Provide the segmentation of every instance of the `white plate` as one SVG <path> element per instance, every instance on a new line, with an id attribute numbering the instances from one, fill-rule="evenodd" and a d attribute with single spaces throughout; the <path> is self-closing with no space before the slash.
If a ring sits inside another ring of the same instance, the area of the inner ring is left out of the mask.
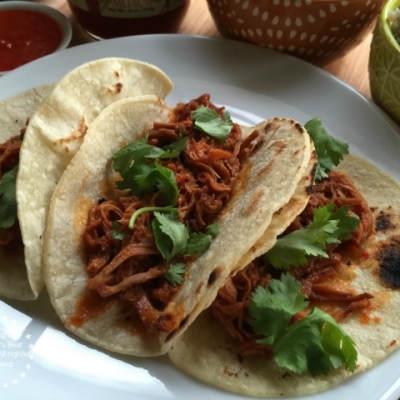
<path id="1" fill-rule="evenodd" d="M 76 47 L 31 63 L 0 78 L 0 100 L 37 85 L 56 81 L 72 68 L 90 60 L 110 56 L 120 56 L 139 59 L 155 64 L 162 69 L 172 78 L 176 88 L 167 100 L 172 104 L 178 101 L 185 101 L 204 93 L 210 93 L 214 102 L 226 106 L 236 120 L 251 124 L 272 116 L 291 117 L 303 123 L 313 117 L 320 117 L 331 134 L 350 143 L 352 151 L 370 160 L 400 181 L 400 129 L 372 103 L 355 91 L 324 71 L 297 59 L 258 47 L 232 41 L 176 35 L 151 35 L 117 39 Z M 61 326 L 44 292 L 37 301 L 24 303 L 15 301 L 0 302 L 0 398 L 4 400 L 87 399 L 106 400 L 133 399 L 147 400 L 168 398 L 180 400 L 201 400 L 208 398 L 215 400 L 240 399 L 244 397 L 214 389 L 184 375 L 174 368 L 166 358 L 142 359 L 121 356 L 100 351 L 72 336 Z M 308 398 L 319 400 L 349 399 L 388 400 L 398 399 L 400 395 L 400 352 L 397 351 L 377 367 L 357 376 L 330 390 Z"/>

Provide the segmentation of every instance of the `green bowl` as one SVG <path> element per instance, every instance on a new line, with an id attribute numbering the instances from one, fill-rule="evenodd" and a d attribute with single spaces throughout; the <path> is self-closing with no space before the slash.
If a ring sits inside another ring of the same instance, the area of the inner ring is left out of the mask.
<path id="1" fill-rule="evenodd" d="M 398 123 L 400 124 L 400 46 L 393 36 L 389 22 L 387 20 L 389 12 L 396 9 L 400 6 L 400 0 L 388 0 L 384 5 L 374 31 L 371 46 L 369 61 L 369 77 L 371 94 L 374 101 Z"/>

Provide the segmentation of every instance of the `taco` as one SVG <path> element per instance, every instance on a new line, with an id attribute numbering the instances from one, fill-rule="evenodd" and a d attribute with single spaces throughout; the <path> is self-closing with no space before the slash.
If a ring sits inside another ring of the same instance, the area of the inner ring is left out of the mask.
<path id="1" fill-rule="evenodd" d="M 19 153 L 27 123 L 42 102 L 51 92 L 53 85 L 45 85 L 24 92 L 0 102 L 0 296 L 24 300 L 33 299 L 34 297 L 29 285 L 25 263 L 23 241 L 19 227 L 15 194 L 15 189 L 19 160 Z"/>
<path id="2" fill-rule="evenodd" d="M 304 127 L 292 120 L 272 119 L 259 125 L 249 136 L 243 135 L 240 126 L 232 121 L 225 109 L 212 103 L 208 94 L 186 103 L 181 103 L 172 108 L 153 95 L 118 101 L 106 108 L 91 125 L 80 149 L 63 175 L 52 196 L 44 243 L 45 280 L 51 302 L 65 326 L 81 337 L 99 346 L 116 352 L 141 356 L 153 356 L 165 353 L 174 341 L 210 303 L 233 270 L 239 266 L 246 254 L 260 255 L 272 244 L 284 225 L 280 224 L 270 236 L 266 234 L 273 216 L 296 209 L 298 214 L 308 201 L 316 159 L 312 142 Z"/>
<path id="3" fill-rule="evenodd" d="M 400 298 L 400 270 L 399 266 L 400 242 L 399 230 L 400 218 L 400 186 L 376 167 L 356 156 L 347 154 L 338 166 L 322 176 L 318 176 L 307 206 L 290 224 L 271 249 L 262 256 L 254 259 L 225 283 L 211 305 L 173 345 L 168 356 L 177 367 L 192 376 L 223 389 L 250 396 L 275 397 L 307 395 L 329 389 L 354 375 L 378 364 L 400 345 L 400 323 L 396 317 Z M 323 225 L 327 226 L 338 220 L 337 230 L 327 231 L 325 248 L 310 240 Z M 326 161 L 327 150 L 321 157 Z M 353 225 L 355 216 L 359 223 Z"/>
<path id="4" fill-rule="evenodd" d="M 80 146 L 89 125 L 104 107 L 120 99 L 145 94 L 153 94 L 163 98 L 172 90 L 172 84 L 169 78 L 155 66 L 139 61 L 121 58 L 106 58 L 89 62 L 78 67 L 71 71 L 61 79 L 30 120 L 21 149 L 16 193 L 19 212 L 19 220 L 25 248 L 25 260 L 29 282 L 34 297 L 38 296 L 44 285 L 42 265 L 42 241 L 51 195 L 62 173 Z"/>

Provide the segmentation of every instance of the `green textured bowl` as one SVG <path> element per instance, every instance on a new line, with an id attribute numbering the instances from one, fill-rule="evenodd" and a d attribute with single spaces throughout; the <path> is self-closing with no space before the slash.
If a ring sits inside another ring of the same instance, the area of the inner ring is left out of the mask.
<path id="1" fill-rule="evenodd" d="M 392 33 L 390 25 L 386 20 L 390 11 L 400 7 L 400 0 L 388 0 L 383 7 L 373 34 L 369 60 L 369 77 L 371 94 L 374 101 L 398 123 L 400 124 L 400 46 L 395 39 Z"/>

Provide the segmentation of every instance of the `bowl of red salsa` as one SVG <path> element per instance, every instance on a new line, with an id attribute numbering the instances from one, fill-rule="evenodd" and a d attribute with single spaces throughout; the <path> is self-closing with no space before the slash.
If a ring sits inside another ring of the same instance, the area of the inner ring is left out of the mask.
<path id="1" fill-rule="evenodd" d="M 48 55 L 66 48 L 71 40 L 72 32 L 71 24 L 63 14 L 55 9 L 45 5 L 26 1 L 2 1 L 0 4 L 0 75 L 5 73 L 44 56 Z"/>

